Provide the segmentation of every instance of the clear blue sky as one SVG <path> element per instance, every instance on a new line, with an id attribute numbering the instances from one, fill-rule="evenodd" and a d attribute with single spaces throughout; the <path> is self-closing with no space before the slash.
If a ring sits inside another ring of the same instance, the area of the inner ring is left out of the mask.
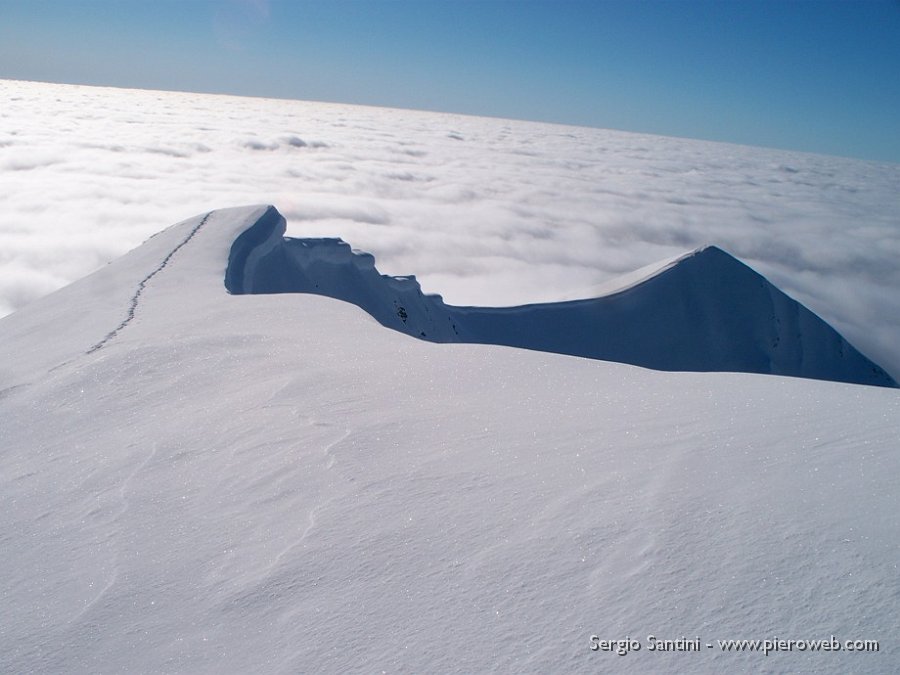
<path id="1" fill-rule="evenodd" d="M 0 0 L 0 78 L 253 95 L 368 104 L 557 122 L 769 146 L 900 162 L 900 0 L 794 1 L 704 0 L 637 1 L 415 0 Z"/>

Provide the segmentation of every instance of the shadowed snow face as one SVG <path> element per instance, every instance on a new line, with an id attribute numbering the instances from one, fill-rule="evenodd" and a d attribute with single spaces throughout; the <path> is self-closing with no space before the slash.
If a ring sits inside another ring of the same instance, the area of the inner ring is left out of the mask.
<path id="1" fill-rule="evenodd" d="M 730 251 L 831 323 L 853 343 L 897 377 L 900 373 L 900 221 L 895 208 L 900 166 L 611 131 L 439 114 L 327 104 L 158 92 L 145 92 L 0 81 L 0 315 L 86 274 L 138 244 L 162 227 L 212 208 L 262 202 L 275 203 L 288 220 L 288 235 L 338 237 L 377 255 L 382 273 L 417 275 L 426 292 L 439 292 L 453 304 L 508 305 L 592 296 L 594 288 L 614 276 L 710 242 Z"/>

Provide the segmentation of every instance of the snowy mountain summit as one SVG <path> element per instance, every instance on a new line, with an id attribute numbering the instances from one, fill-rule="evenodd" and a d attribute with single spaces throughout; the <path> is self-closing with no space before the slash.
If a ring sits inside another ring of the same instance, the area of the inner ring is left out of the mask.
<path id="1" fill-rule="evenodd" d="M 725 253 L 709 248 L 630 275 L 597 300 L 502 309 L 449 307 L 422 293 L 413 278 L 383 278 L 371 258 L 334 239 L 284 240 L 282 218 L 273 207 L 223 209 L 173 225 L 102 269 L 0 320 L 0 672 L 333 673 L 598 673 L 758 672 L 762 668 L 805 673 L 894 673 L 900 659 L 897 572 L 900 391 L 793 377 L 724 372 L 667 372 L 534 349 L 633 356 L 647 366 L 757 367 L 864 381 L 869 365 L 823 324 Z M 770 651 L 787 640 L 800 647 Z"/>
<path id="2" fill-rule="evenodd" d="M 394 277 L 378 274 L 372 255 L 354 252 L 342 239 L 285 239 L 285 220 L 272 206 L 233 243 L 224 285 L 232 294 L 315 293 L 350 302 L 364 309 L 383 325 L 428 341 L 503 345 L 618 362 L 669 371 L 720 371 L 762 373 L 892 387 L 898 384 L 881 368 L 865 357 L 824 321 L 741 262 L 713 245 L 635 272 L 607 285 L 605 295 L 592 299 L 501 308 L 459 307 L 445 304 L 439 295 L 424 295 L 414 276 Z"/>

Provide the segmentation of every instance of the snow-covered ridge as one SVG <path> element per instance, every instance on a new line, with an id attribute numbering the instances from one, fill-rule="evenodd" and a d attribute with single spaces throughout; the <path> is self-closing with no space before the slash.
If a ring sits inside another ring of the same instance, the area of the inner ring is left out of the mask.
<path id="1" fill-rule="evenodd" d="M 590 299 L 499 308 L 446 305 L 440 296 L 423 294 L 415 276 L 392 277 L 380 274 L 371 255 L 353 251 L 345 241 L 333 238 L 285 238 L 285 220 L 272 206 L 232 244 L 224 284 L 231 294 L 315 293 L 358 305 L 385 326 L 428 341 L 496 344 L 625 363 L 666 371 L 721 371 L 762 373 L 892 387 L 898 384 L 881 368 L 865 357 L 824 321 L 741 262 L 716 246 L 707 246 L 631 273 L 608 285 L 604 295 Z"/>
<path id="2" fill-rule="evenodd" d="M 797 673 L 896 673 L 900 607 L 895 589 L 900 461 L 896 448 L 899 391 L 793 378 L 721 373 L 669 373 L 595 360 L 489 345 L 437 344 L 386 329 L 354 305 L 310 293 L 228 295 L 222 281 L 250 291 L 284 248 L 335 285 L 348 273 L 375 274 L 373 260 L 332 239 L 284 242 L 277 210 L 259 206 L 219 210 L 175 224 L 93 274 L 0 319 L 0 593 L 0 672 L 337 673 L 367 671 L 401 672 L 648 673 L 731 672 L 769 667 Z M 768 656 L 708 649 L 685 655 L 648 651 L 649 633 L 667 639 L 796 638 L 880 641 L 879 652 L 781 652 Z M 590 635 L 641 638 L 645 647 L 624 657 L 590 651 Z M 704 262 L 708 251 L 682 259 L 618 298 Z M 401 277 L 361 287 L 388 301 L 416 283 Z"/>
<path id="3" fill-rule="evenodd" d="M 374 254 L 383 274 L 418 273 L 424 289 L 438 291 L 454 305 L 505 306 L 596 297 L 598 287 L 620 275 L 712 242 L 740 259 L 816 313 L 900 382 L 900 273 L 896 234 L 900 225 L 896 201 L 900 166 L 605 130 L 336 104 L 0 81 L 5 121 L 0 130 L 0 197 L 0 316 L 11 313 L 122 256 L 164 226 L 210 208 L 262 203 L 277 204 L 293 237 L 338 237 Z"/>

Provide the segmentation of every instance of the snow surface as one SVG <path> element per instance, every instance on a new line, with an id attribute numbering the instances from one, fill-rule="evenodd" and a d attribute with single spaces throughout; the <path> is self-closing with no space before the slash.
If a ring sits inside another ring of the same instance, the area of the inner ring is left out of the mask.
<path id="1" fill-rule="evenodd" d="M 231 246 L 224 284 L 231 293 L 317 293 L 358 305 L 385 326 L 430 341 L 504 345 L 625 363 L 663 370 L 754 372 L 894 387 L 898 385 L 879 367 L 860 354 L 827 324 L 728 254 L 711 245 L 625 276 L 602 297 L 506 308 L 460 307 L 445 304 L 440 296 L 425 296 L 414 276 L 394 277 L 379 274 L 371 254 L 355 252 L 341 239 L 284 239 L 286 221 L 273 206 Z"/>
<path id="2" fill-rule="evenodd" d="M 882 388 L 747 374 L 675 373 L 497 346 L 429 343 L 386 329 L 353 305 L 310 294 L 229 295 L 223 285 L 232 243 L 267 211 L 265 207 L 223 210 L 174 225 L 101 270 L 0 320 L 0 670 L 7 672 L 841 672 L 893 673 L 900 658 L 898 439 L 900 391 Z M 743 653 L 594 653 L 589 648 L 591 634 L 610 639 L 664 637 L 880 640 L 878 653 L 819 652 Z"/>
<path id="3" fill-rule="evenodd" d="M 86 274 L 141 243 L 163 225 L 219 207 L 261 202 L 278 204 L 295 237 L 339 237 L 376 256 L 382 272 L 393 275 L 416 273 L 426 292 L 438 292 L 455 305 L 517 305 L 596 296 L 594 288 L 619 275 L 711 243 L 736 256 L 832 325 L 862 352 L 900 379 L 900 212 L 897 208 L 900 165 L 887 164 L 603 130 L 419 112 L 301 102 L 0 81 L 0 313 L 7 313 Z"/>

